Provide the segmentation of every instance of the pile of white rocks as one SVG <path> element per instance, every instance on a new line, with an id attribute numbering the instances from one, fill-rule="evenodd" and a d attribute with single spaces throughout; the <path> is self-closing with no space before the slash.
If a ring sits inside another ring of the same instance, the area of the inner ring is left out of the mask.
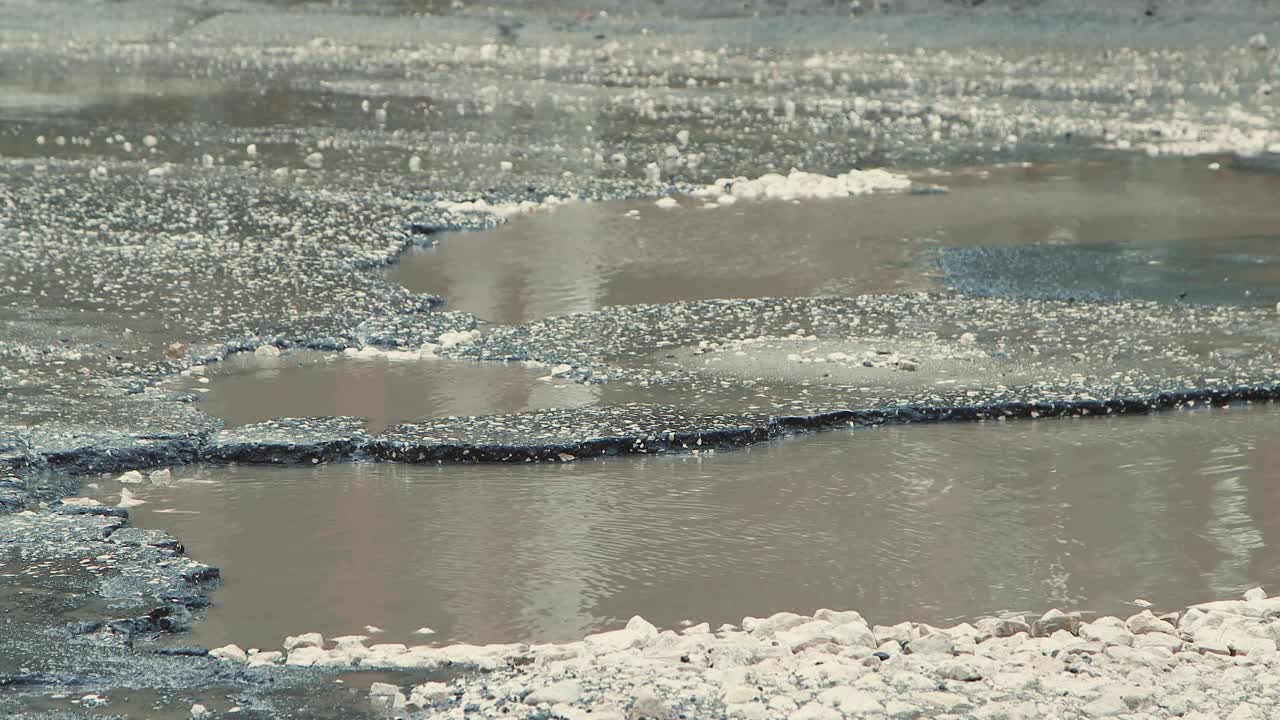
<path id="1" fill-rule="evenodd" d="M 724 204 L 740 199 L 760 199 L 783 200 L 846 198 L 880 192 L 899 192 L 909 190 L 912 184 L 910 177 L 882 169 L 853 170 L 833 176 L 829 176 L 792 169 L 787 175 L 768 173 L 756 178 L 720 178 L 711 184 L 693 191 L 692 196 Z"/>
<path id="2" fill-rule="evenodd" d="M 1253 720 L 1280 717 L 1280 599 L 1254 589 L 1241 600 L 1216 601 L 1160 616 L 1145 610 L 1129 618 L 1103 617 L 1085 623 L 1079 614 L 1051 610 L 1038 618 L 997 618 L 943 628 L 908 622 L 891 626 L 869 625 L 858 612 L 821 610 L 811 616 L 783 613 L 713 630 L 705 624 L 664 632 L 636 616 L 621 630 L 600 633 L 568 644 L 423 647 L 365 645 L 360 637 L 338 638 L 329 650 L 318 634 L 290 638 L 284 662 L 299 665 L 345 665 L 438 668 L 450 663 L 473 663 L 486 672 L 465 673 L 449 683 L 433 682 L 406 689 L 377 682 L 369 699 L 391 717 L 492 717 L 639 720 L 643 718 L 787 718 L 793 720 L 856 718 L 1165 718 Z M 246 658 L 230 657 L 219 648 L 218 656 L 253 663 L 262 653 Z"/>

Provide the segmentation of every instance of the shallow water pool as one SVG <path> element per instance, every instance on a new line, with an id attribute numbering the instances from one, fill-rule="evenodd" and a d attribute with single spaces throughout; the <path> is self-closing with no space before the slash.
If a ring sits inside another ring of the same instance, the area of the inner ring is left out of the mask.
<path id="1" fill-rule="evenodd" d="M 1137 597 L 1171 607 L 1238 594 L 1280 574 L 1280 407 L 1237 407 L 1134 417 L 903 426 L 827 433 L 721 454 L 623 458 L 551 465 L 410 466 L 394 464 L 337 464 L 312 468 L 192 467 L 175 470 L 171 484 L 130 487 L 145 504 L 132 509 L 133 523 L 180 536 L 192 556 L 224 568 L 224 580 L 205 621 L 179 643 L 276 647 L 287 634 L 312 631 L 341 636 L 377 626 L 381 642 L 565 641 L 622 624 L 634 613 L 670 628 L 684 621 L 737 622 L 744 616 L 830 607 L 858 609 L 876 624 L 906 620 L 940 623 L 983 614 L 1062 607 L 1123 614 Z M 96 492 L 108 501 L 119 495 L 120 485 L 100 479 Z M 429 637 L 413 635 L 422 626 L 437 631 Z"/>

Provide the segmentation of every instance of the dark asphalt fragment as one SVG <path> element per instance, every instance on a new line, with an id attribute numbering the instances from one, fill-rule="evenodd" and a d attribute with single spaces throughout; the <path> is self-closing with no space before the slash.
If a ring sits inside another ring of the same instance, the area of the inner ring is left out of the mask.
<path id="1" fill-rule="evenodd" d="M 433 420 L 397 425 L 378 435 L 367 447 L 371 458 L 406 462 L 568 462 L 583 458 L 628 454 L 699 451 L 742 446 L 769 438 L 768 421 L 763 416 L 698 414 L 671 407 L 632 404 L 620 406 L 544 411 L 497 416 Z"/>
<path id="2" fill-rule="evenodd" d="M 369 435 L 364 431 L 364 419 L 347 417 L 328 417 L 324 418 L 285 418 L 248 425 L 217 433 L 201 451 L 201 459 L 212 462 L 231 462 L 285 464 L 312 464 L 350 459 L 363 450 L 369 440 Z"/>

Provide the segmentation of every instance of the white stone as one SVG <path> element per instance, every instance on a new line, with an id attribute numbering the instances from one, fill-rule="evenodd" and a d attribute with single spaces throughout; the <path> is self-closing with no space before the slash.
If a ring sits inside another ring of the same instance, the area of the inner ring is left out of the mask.
<path id="1" fill-rule="evenodd" d="M 884 709 L 882 704 L 875 696 L 868 692 L 848 687 L 836 687 L 820 692 L 819 699 L 823 702 L 839 709 L 842 713 L 851 714 L 882 713 Z"/>
<path id="2" fill-rule="evenodd" d="M 537 705 L 544 704 L 553 705 L 563 703 L 567 704 L 575 701 L 582 695 L 582 686 L 576 681 L 566 680 L 535 690 L 525 697 L 524 702 L 529 705 Z"/>
<path id="3" fill-rule="evenodd" d="M 1245 592 L 1243 596 L 1246 601 L 1256 601 L 1263 600 L 1267 598 L 1265 591 L 1260 587 L 1255 587 Z"/>
<path id="4" fill-rule="evenodd" d="M 748 617 L 743 619 L 742 628 L 756 637 L 769 638 L 773 637 L 776 632 L 790 629 L 810 622 L 812 618 L 789 612 L 779 612 L 767 618 L 761 619 Z"/>
<path id="5" fill-rule="evenodd" d="M 678 201 L 671 197 L 663 197 L 654 202 L 656 206 L 661 209 L 673 209 L 679 207 Z"/>
<path id="6" fill-rule="evenodd" d="M 1008 672 L 1002 671 L 996 673 L 992 679 L 994 685 L 999 688 L 1014 690 L 1025 690 L 1037 688 L 1039 684 L 1039 679 L 1035 673 L 1022 671 L 1016 671 Z"/>
<path id="7" fill-rule="evenodd" d="M 874 635 L 868 627 L 863 623 L 855 621 L 835 626 L 829 633 L 831 640 L 837 644 L 848 647 L 857 647 L 874 648 L 876 644 Z"/>
<path id="8" fill-rule="evenodd" d="M 191 705 L 190 712 L 190 716 L 195 720 L 207 717 L 210 713 L 208 709 L 203 704 L 198 703 Z"/>
<path id="9" fill-rule="evenodd" d="M 932 633 L 932 634 L 913 640 L 906 647 L 906 652 L 910 654 L 951 654 L 954 649 L 954 641 L 947 635 L 943 633 Z"/>
<path id="10" fill-rule="evenodd" d="M 1271 639 L 1252 636 L 1239 632 L 1229 632 L 1220 637 L 1219 642 L 1225 642 L 1232 651 L 1239 654 L 1245 654 L 1250 656 L 1269 655 L 1277 653 L 1277 646 L 1275 641 Z"/>
<path id="11" fill-rule="evenodd" d="M 614 652 L 634 648 L 643 647 L 657 637 L 658 633 L 656 628 L 639 616 L 634 616 L 624 629 L 613 631 L 609 631 L 588 636 L 584 640 L 587 648 L 597 653 Z"/>
<path id="12" fill-rule="evenodd" d="M 816 611 L 813 616 L 813 620 L 821 620 L 830 622 L 836 625 L 843 625 L 851 623 L 855 623 L 866 626 L 867 622 L 861 614 L 853 610 L 839 611 L 824 608 Z"/>
<path id="13" fill-rule="evenodd" d="M 421 708 L 426 708 L 432 706 L 434 702 L 454 695 L 447 684 L 436 682 L 429 682 L 415 686 L 409 695 L 408 704 Z"/>
<path id="14" fill-rule="evenodd" d="M 1167 622 L 1156 617 L 1148 609 L 1130 617 L 1126 622 L 1127 629 L 1136 635 L 1151 633 L 1163 633 L 1172 635 L 1176 633 L 1174 626 Z"/>
<path id="15" fill-rule="evenodd" d="M 941 662 L 935 667 L 934 672 L 942 678 L 959 681 L 975 681 L 995 675 L 996 663 L 988 659 L 970 656 L 963 656 Z"/>
<path id="16" fill-rule="evenodd" d="M 1262 720 L 1268 716 L 1259 711 L 1256 706 L 1248 702 L 1242 701 L 1235 706 L 1230 714 L 1226 716 L 1226 720 Z M 1271 710 L 1276 710 L 1273 706 Z"/>
<path id="17" fill-rule="evenodd" d="M 1191 645 L 1191 649 L 1201 654 L 1210 654 L 1227 656 L 1231 654 L 1230 648 L 1226 643 L 1202 641 L 1197 641 Z"/>
<path id="18" fill-rule="evenodd" d="M 1106 624 L 1098 622 L 1081 625 L 1079 633 L 1079 637 L 1087 641 L 1099 642 L 1105 645 L 1133 645 L 1133 634 L 1123 624 L 1118 627 L 1112 624 Z"/>
<path id="19" fill-rule="evenodd" d="M 357 645 L 362 645 L 364 641 L 369 640 L 368 636 L 362 635 L 348 635 L 331 638 L 331 642 L 338 647 L 343 647 Z"/>
<path id="20" fill-rule="evenodd" d="M 862 171 L 854 170 L 835 176 L 828 176 L 792 169 L 789 174 L 769 173 L 753 179 L 742 177 L 717 179 L 714 183 L 694 192 L 694 196 L 715 198 L 722 195 L 731 195 L 740 199 L 794 200 L 805 199 L 840 198 L 879 192 L 897 192 L 910 188 L 911 182 L 908 177 L 879 169 Z"/>
<path id="21" fill-rule="evenodd" d="M 954 640 L 958 642 L 964 640 L 975 641 L 979 633 L 972 624 L 966 623 L 961 624 L 945 629 L 944 632 Z"/>
<path id="22" fill-rule="evenodd" d="M 285 663 L 289 665 L 306 666 L 313 666 L 319 664 L 327 664 L 328 658 L 328 653 L 322 648 L 311 646 L 297 647 L 289 652 Z"/>
<path id="23" fill-rule="evenodd" d="M 120 475 L 115 479 L 119 482 L 129 484 L 134 484 L 144 482 L 145 476 L 140 472 L 135 470 L 131 470 Z"/>
<path id="24" fill-rule="evenodd" d="M 665 704 L 657 694 L 650 688 L 639 688 L 631 701 L 631 708 L 627 716 L 629 719 L 660 720 L 669 717 Z M 585 720 L 598 720 L 599 709 L 593 709 L 592 713 Z"/>
<path id="25" fill-rule="evenodd" d="M 760 694 L 756 688 L 744 685 L 735 685 L 725 690 L 722 699 L 727 704 L 739 704 L 752 702 L 758 699 Z"/>
<path id="26" fill-rule="evenodd" d="M 248 654 L 240 647 L 234 644 L 230 644 L 209 651 L 209 656 L 220 660 L 236 662 L 246 662 L 248 658 Z"/>
<path id="27" fill-rule="evenodd" d="M 260 667 L 272 665 L 280 663 L 284 657 L 283 653 L 276 651 L 266 651 L 256 653 L 249 657 L 247 663 L 249 667 Z"/>
<path id="28" fill-rule="evenodd" d="M 898 700 L 890 700 L 885 705 L 885 716 L 893 720 L 912 720 L 925 717 L 925 715 L 917 706 Z"/>
<path id="29" fill-rule="evenodd" d="M 134 507 L 146 504 L 146 501 L 140 499 L 134 496 L 132 492 L 127 488 L 122 488 L 120 498 L 116 504 L 118 507 L 127 508 Z"/>
<path id="30" fill-rule="evenodd" d="M 1133 646 L 1136 648 L 1146 648 L 1157 647 L 1166 649 L 1172 652 L 1176 652 L 1182 649 L 1184 642 L 1173 633 L 1159 632 L 1148 632 L 1143 634 L 1135 636 Z"/>
<path id="31" fill-rule="evenodd" d="M 774 634 L 774 639 L 792 652 L 796 652 L 818 644 L 831 642 L 831 631 L 835 628 L 831 623 L 824 621 L 811 621 L 786 630 L 779 631 Z"/>
<path id="32" fill-rule="evenodd" d="M 936 687 L 936 682 L 921 674 L 913 671 L 905 671 L 899 670 L 891 675 L 887 681 L 890 685 L 903 691 L 925 691 Z"/>
<path id="33" fill-rule="evenodd" d="M 319 633 L 311 632 L 313 633 L 305 633 L 298 636 L 288 636 L 284 642 L 283 647 L 285 651 L 291 651 L 297 648 L 309 648 L 307 647 L 321 648 L 324 644 L 324 637 Z"/>
<path id="34" fill-rule="evenodd" d="M 913 627 L 910 623 L 904 622 L 891 626 L 876 625 L 871 629 L 877 640 L 881 643 L 891 640 L 899 643 L 909 641 L 918 636 Z"/>
<path id="35" fill-rule="evenodd" d="M 843 720 L 842 714 L 834 709 L 825 706 L 817 702 L 810 702 L 788 716 L 788 720 Z"/>
<path id="36" fill-rule="evenodd" d="M 1113 694 L 1106 694 L 1084 706 L 1083 710 L 1086 716 L 1096 718 L 1111 717 L 1128 713 L 1130 709 L 1126 703 L 1118 696 Z"/>
<path id="37" fill-rule="evenodd" d="M 972 708 L 972 703 L 966 698 L 957 694 L 942 692 L 925 692 L 918 695 L 911 700 L 942 710 L 947 713 L 962 713 Z"/>

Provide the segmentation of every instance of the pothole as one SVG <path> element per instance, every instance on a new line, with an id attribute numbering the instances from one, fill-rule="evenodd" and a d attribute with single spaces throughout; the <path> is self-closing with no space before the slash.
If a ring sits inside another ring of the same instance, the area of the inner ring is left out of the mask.
<path id="1" fill-rule="evenodd" d="M 1238 594 L 1280 572 L 1280 498 L 1270 486 L 1280 454 L 1280 410 L 1274 406 L 1237 406 L 1139 417 L 894 427 L 810 436 L 729 453 L 613 459 L 554 465 L 417 466 L 349 463 L 303 468 L 197 466 L 175 469 L 170 479 L 126 487 L 144 503 L 131 509 L 134 524 L 179 535 L 193 556 L 222 567 L 224 581 L 205 620 L 178 643 L 276 648 L 287 633 L 370 634 L 380 643 L 563 641 L 622 624 L 637 612 L 660 626 L 678 628 L 684 620 L 728 622 L 788 609 L 857 608 L 872 622 L 921 621 L 940 624 L 962 617 L 1056 606 L 1123 615 L 1135 599 L 1150 598 L 1170 607 Z M 116 500 L 124 486 L 104 477 L 90 490 L 105 500 Z"/>
<path id="2" fill-rule="evenodd" d="M 240 353 L 197 374 L 172 381 L 171 387 L 197 394 L 197 406 L 234 428 L 279 417 L 353 416 L 366 419 L 368 429 L 376 433 L 395 423 L 420 418 L 500 414 L 555 407 L 564 408 L 593 405 L 599 396 L 599 388 L 550 377 L 548 368 L 522 364 L 444 359 L 432 356 L 371 352 L 331 353 L 301 350 L 275 354 Z"/>
<path id="3" fill-rule="evenodd" d="M 1247 301 L 1272 297 L 1278 271 L 1274 235 L 1280 215 L 1272 199 L 1280 192 L 1280 177 L 1231 170 L 1205 160 L 1135 158 L 1119 162 L 1083 162 L 986 168 L 918 178 L 917 186 L 936 182 L 950 190 L 944 195 L 876 194 L 856 198 L 794 201 L 750 200 L 723 206 L 685 197 L 666 210 L 651 201 L 573 203 L 518 218 L 489 231 L 442 234 L 436 247 L 410 249 L 389 272 L 389 278 L 415 291 L 442 294 L 451 307 L 496 323 L 516 323 L 614 305 L 717 298 L 892 293 L 960 288 L 967 292 L 1088 296 L 1112 278 L 1108 295 L 1199 302 Z M 1202 265 L 1213 272 L 1197 279 Z M 1110 270 L 1099 279 L 1099 264 Z"/>

